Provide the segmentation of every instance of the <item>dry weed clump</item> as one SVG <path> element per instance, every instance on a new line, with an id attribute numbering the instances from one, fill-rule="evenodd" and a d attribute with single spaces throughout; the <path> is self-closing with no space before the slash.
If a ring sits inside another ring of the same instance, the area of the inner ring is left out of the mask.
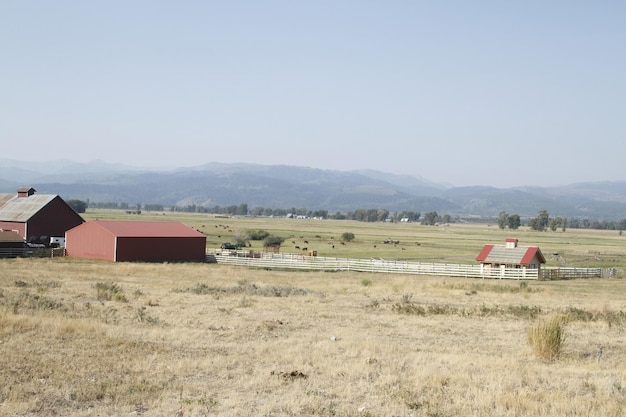
<path id="1" fill-rule="evenodd" d="M 307 289 L 273 285 L 265 286 L 259 286 L 255 284 L 248 284 L 242 281 L 240 285 L 227 287 L 221 286 L 212 286 L 202 283 L 198 283 L 192 288 L 177 289 L 176 292 L 190 292 L 199 295 L 213 295 L 218 296 L 222 294 L 241 294 L 250 296 L 254 295 L 266 297 L 277 297 L 304 296 L 311 292 Z"/>
<path id="2" fill-rule="evenodd" d="M 484 304 L 479 306 L 467 307 L 448 304 L 431 303 L 423 305 L 412 300 L 413 294 L 406 294 L 402 296 L 400 301 L 393 304 L 391 308 L 394 312 L 401 314 L 422 316 L 441 315 L 446 315 L 462 317 L 499 317 L 510 316 L 527 319 L 535 319 L 542 311 L 541 307 L 537 306 L 519 305 L 500 305 L 488 306 Z"/>
<path id="3" fill-rule="evenodd" d="M 540 358 L 548 360 L 552 360 L 557 358 L 561 352 L 566 338 L 565 331 L 567 320 L 564 316 L 556 315 L 547 318 L 543 318 L 534 323 L 528 328 L 527 335 L 527 341 L 533 352 Z"/>
<path id="4" fill-rule="evenodd" d="M 109 301 L 113 300 L 121 302 L 127 302 L 128 300 L 124 294 L 122 289 L 120 285 L 113 283 L 98 282 L 95 285 L 97 297 L 97 300 L 102 301 Z"/>

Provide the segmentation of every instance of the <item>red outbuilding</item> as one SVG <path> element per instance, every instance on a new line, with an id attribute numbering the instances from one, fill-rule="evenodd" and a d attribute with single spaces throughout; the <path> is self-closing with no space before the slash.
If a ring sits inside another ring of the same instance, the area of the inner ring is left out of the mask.
<path id="1" fill-rule="evenodd" d="M 478 255 L 476 260 L 481 263 L 481 269 L 499 268 L 540 269 L 542 264 L 546 262 L 545 258 L 538 246 L 518 246 L 518 238 L 507 238 L 504 245 L 486 244 Z"/>
<path id="2" fill-rule="evenodd" d="M 95 220 L 87 222 L 67 231 L 65 237 L 66 255 L 83 258 L 107 260 L 116 262 L 131 261 L 163 262 L 170 261 L 174 262 L 183 261 L 204 261 L 206 256 L 206 236 L 199 232 L 179 222 L 156 222 Z"/>
<path id="3" fill-rule="evenodd" d="M 14 231 L 29 243 L 35 243 L 50 244 L 50 237 L 63 237 L 66 231 L 84 222 L 83 218 L 75 211 L 58 195 L 35 195 L 35 190 L 30 187 L 22 187 L 17 190 L 17 194 L 0 194 L 0 229 Z"/>

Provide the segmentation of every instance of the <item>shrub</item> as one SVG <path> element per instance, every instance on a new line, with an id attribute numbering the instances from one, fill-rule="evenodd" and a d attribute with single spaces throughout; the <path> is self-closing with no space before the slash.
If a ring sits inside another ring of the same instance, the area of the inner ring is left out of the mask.
<path id="1" fill-rule="evenodd" d="M 278 236 L 272 235 L 268 235 L 267 237 L 263 239 L 263 246 L 266 247 L 280 247 L 280 245 L 284 242 L 284 238 Z"/>
<path id="2" fill-rule="evenodd" d="M 535 354 L 542 359 L 552 360 L 558 357 L 561 352 L 565 338 L 565 329 L 566 319 L 562 316 L 552 316 L 552 317 L 541 319 L 529 327 L 527 333 L 527 342 Z"/>
<path id="3" fill-rule="evenodd" d="M 18 313 L 18 307 L 22 307 L 27 309 L 38 310 L 62 310 L 65 308 L 63 303 L 55 301 L 56 300 L 37 294 L 31 294 L 26 291 L 20 294 L 13 302 L 13 309 L 14 313 Z"/>
<path id="4" fill-rule="evenodd" d="M 258 230 L 249 230 L 247 231 L 247 235 L 250 240 L 260 241 L 263 240 L 270 235 L 270 233 L 264 230 L 260 229 Z"/>
<path id="5" fill-rule="evenodd" d="M 354 233 L 348 232 L 346 232 L 342 234 L 342 240 L 349 242 L 353 240 L 354 240 L 355 236 Z"/>
<path id="6" fill-rule="evenodd" d="M 128 301 L 123 292 L 120 286 L 114 283 L 106 283 L 100 282 L 95 285 L 97 298 L 100 301 L 109 301 L 114 300 L 120 302 L 126 302 Z"/>

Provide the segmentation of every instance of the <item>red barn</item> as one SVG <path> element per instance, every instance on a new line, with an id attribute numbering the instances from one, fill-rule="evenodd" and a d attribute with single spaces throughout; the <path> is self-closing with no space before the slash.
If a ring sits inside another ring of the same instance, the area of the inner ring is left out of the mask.
<path id="1" fill-rule="evenodd" d="M 168 261 L 204 261 L 206 256 L 206 236 L 199 232 L 179 222 L 109 221 L 98 220 L 87 222 L 67 231 L 65 236 L 66 255 L 84 258 L 107 260 L 116 262 L 135 261 L 163 262 Z"/>
<path id="2" fill-rule="evenodd" d="M 58 195 L 35 195 L 35 189 L 28 187 L 22 187 L 17 190 L 17 194 L 0 194 L 0 229 L 15 231 L 28 242 L 49 244 L 49 237 L 63 237 L 66 231 L 84 222 L 83 218 L 77 213 Z"/>

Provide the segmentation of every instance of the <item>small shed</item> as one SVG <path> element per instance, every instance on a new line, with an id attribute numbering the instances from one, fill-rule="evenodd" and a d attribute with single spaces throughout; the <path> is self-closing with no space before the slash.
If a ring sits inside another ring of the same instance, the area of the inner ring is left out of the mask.
<path id="1" fill-rule="evenodd" d="M 481 268 L 487 269 L 490 268 L 509 268 L 532 269 L 540 269 L 546 260 L 538 246 L 519 246 L 517 238 L 507 238 L 504 245 L 490 244 L 486 243 L 475 260 L 481 263 Z"/>
<path id="2" fill-rule="evenodd" d="M 87 222 L 67 231 L 65 237 L 66 255 L 83 258 L 107 260 L 116 262 L 133 261 L 160 262 L 204 261 L 206 256 L 206 236 L 199 232 L 179 222 L 112 221 L 108 220 L 96 220 Z"/>
<path id="3" fill-rule="evenodd" d="M 14 231 L 0 230 L 0 258 L 7 257 L 13 257 L 22 256 L 24 253 L 24 249 L 25 241 L 18 233 Z"/>
<path id="4" fill-rule="evenodd" d="M 51 237 L 63 237 L 66 231 L 84 222 L 83 218 L 75 211 L 58 195 L 35 195 L 36 190 L 31 187 L 19 187 L 16 194 L 0 193 L 0 229 L 15 231 L 29 243 L 39 243 L 48 244 Z"/>

